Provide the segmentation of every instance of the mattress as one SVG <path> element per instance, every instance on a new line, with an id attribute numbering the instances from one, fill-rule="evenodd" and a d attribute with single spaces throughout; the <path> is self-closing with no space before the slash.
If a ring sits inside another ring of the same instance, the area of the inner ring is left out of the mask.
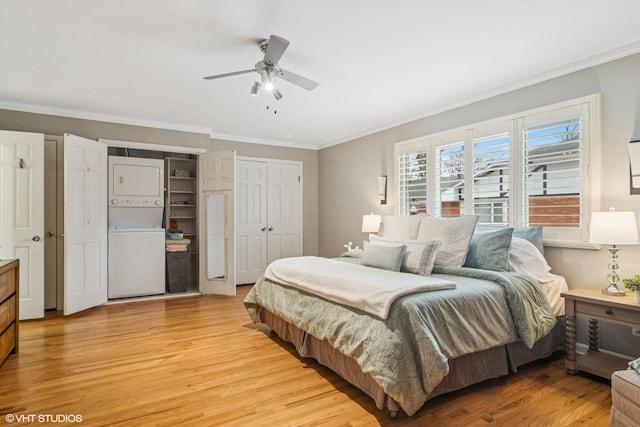
<path id="1" fill-rule="evenodd" d="M 540 286 L 549 302 L 553 311 L 556 316 L 564 316 L 565 312 L 565 308 L 564 299 L 561 295 L 562 292 L 568 291 L 568 286 L 565 277 L 550 273 L 548 275 L 549 281 L 541 282 Z"/>

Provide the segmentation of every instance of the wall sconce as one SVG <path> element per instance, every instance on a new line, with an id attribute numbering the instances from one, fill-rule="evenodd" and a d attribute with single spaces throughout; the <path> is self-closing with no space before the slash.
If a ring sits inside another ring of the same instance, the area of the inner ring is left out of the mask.
<path id="1" fill-rule="evenodd" d="M 385 175 L 377 177 L 378 185 L 378 193 L 380 197 L 380 204 L 385 205 L 387 201 L 387 176 Z"/>
<path id="2" fill-rule="evenodd" d="M 379 229 L 380 229 L 381 217 L 380 215 L 376 215 L 372 213 L 368 215 L 363 215 L 362 224 L 362 233 L 378 233 Z"/>
<path id="3" fill-rule="evenodd" d="M 640 140 L 631 140 L 628 148 L 629 152 L 630 166 L 630 194 L 640 194 Z"/>

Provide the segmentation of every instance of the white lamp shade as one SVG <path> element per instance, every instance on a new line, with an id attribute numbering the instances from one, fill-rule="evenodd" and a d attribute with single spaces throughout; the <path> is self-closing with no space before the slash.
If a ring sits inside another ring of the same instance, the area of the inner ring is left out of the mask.
<path id="1" fill-rule="evenodd" d="M 381 220 L 381 215 L 370 214 L 368 215 L 363 215 L 362 226 L 362 233 L 376 233 L 379 231 Z"/>
<path id="2" fill-rule="evenodd" d="M 607 212 L 592 212 L 589 240 L 590 243 L 599 244 L 632 245 L 640 244 L 636 220 L 634 212 L 624 212 L 611 211 Z"/>

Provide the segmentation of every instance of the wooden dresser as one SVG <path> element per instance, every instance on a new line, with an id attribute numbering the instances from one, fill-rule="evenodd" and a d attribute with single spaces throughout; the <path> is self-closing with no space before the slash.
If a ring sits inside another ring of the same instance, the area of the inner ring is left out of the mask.
<path id="1" fill-rule="evenodd" d="M 19 333 L 18 329 L 19 309 L 19 260 L 2 260 L 0 263 L 0 365 L 6 360 L 9 354 L 18 352 Z"/>

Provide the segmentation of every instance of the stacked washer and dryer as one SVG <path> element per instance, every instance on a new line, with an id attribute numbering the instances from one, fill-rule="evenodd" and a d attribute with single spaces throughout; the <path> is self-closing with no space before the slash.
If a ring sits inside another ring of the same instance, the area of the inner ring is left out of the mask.
<path id="1" fill-rule="evenodd" d="M 165 231 L 162 226 L 164 210 L 164 160 L 132 157 L 109 156 L 108 247 L 108 299 L 161 294 L 165 293 Z"/>

